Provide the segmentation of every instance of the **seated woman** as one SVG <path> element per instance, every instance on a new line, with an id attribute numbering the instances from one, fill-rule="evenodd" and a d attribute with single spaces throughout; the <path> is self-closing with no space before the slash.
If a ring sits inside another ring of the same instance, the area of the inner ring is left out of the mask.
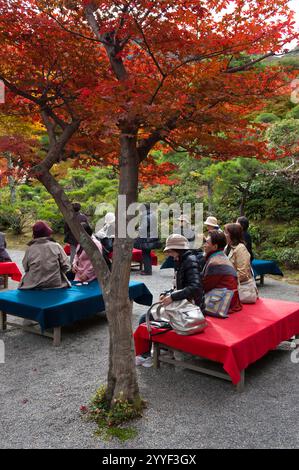
<path id="1" fill-rule="evenodd" d="M 175 288 L 171 291 L 161 294 L 160 299 L 161 303 L 165 306 L 169 305 L 171 302 L 186 299 L 194 303 L 201 308 L 201 309 L 204 314 L 204 292 L 201 280 L 199 263 L 197 257 L 189 248 L 188 240 L 183 236 L 179 234 L 174 234 L 167 237 L 166 246 L 164 250 L 168 255 L 174 258 L 176 266 L 175 277 Z M 145 367 L 150 367 L 152 364 L 150 350 L 142 356 L 136 356 L 136 365 L 141 365 Z M 139 324 L 146 322 L 145 321 L 146 316 L 145 314 L 140 317 Z"/>
<path id="2" fill-rule="evenodd" d="M 6 245 L 5 234 L 1 232 L 0 233 L 0 262 L 12 262 L 12 261 L 7 251 L 6 252 L 7 243 Z"/>
<path id="3" fill-rule="evenodd" d="M 237 272 L 238 276 L 238 280 L 240 284 L 249 280 L 253 278 L 250 260 L 250 254 L 245 245 L 243 237 L 243 231 L 241 225 L 237 223 L 225 225 L 225 233 L 227 241 L 227 246 L 225 252 L 235 268 Z"/>
<path id="4" fill-rule="evenodd" d="M 79 244 L 76 249 L 76 253 L 74 259 L 73 266 L 72 264 L 72 269 L 75 274 L 74 281 L 79 282 L 90 282 L 96 279 L 96 275 L 92 264 L 89 258 L 86 253 Z M 93 241 L 97 246 L 99 251 L 102 253 L 102 244 L 93 234 L 92 228 L 87 223 L 82 223 L 82 225 L 87 234 L 91 237 Z"/>
<path id="5" fill-rule="evenodd" d="M 170 256 L 174 258 L 176 271 L 175 272 L 175 289 L 169 294 L 165 295 L 160 298 L 162 304 L 165 306 L 169 305 L 173 301 L 177 301 L 185 299 L 192 301 L 204 311 L 204 290 L 201 282 L 199 262 L 197 256 L 190 250 L 188 241 L 184 236 L 177 234 L 173 234 L 168 237 L 164 251 Z"/>
<path id="6" fill-rule="evenodd" d="M 66 277 L 66 272 L 70 270 L 70 264 L 68 258 L 60 244 L 50 238 L 53 232 L 51 228 L 43 221 L 37 221 L 33 227 L 33 240 L 30 242 L 23 259 L 23 265 L 25 273 L 19 285 L 19 289 L 42 289 L 65 288 L 71 286 Z"/>
<path id="7" fill-rule="evenodd" d="M 216 230 L 210 232 L 205 242 L 204 247 L 206 258 L 206 264 L 203 273 L 203 285 L 206 293 L 216 288 L 225 288 L 234 291 L 230 306 L 229 313 L 235 312 L 241 310 L 242 306 L 239 298 L 238 289 L 238 280 L 237 273 L 231 262 L 223 251 L 227 243 L 226 238 L 224 233 Z"/>

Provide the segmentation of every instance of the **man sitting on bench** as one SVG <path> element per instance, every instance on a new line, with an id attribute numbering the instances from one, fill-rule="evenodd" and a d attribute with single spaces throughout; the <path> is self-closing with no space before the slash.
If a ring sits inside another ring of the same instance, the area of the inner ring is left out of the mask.
<path id="1" fill-rule="evenodd" d="M 65 288 L 70 287 L 70 283 L 66 276 L 66 272 L 70 271 L 71 267 L 68 258 L 60 244 L 51 239 L 52 230 L 44 221 L 37 221 L 33 227 L 33 240 L 29 242 L 25 255 L 22 261 L 25 273 L 19 285 L 18 289 L 42 289 Z"/>

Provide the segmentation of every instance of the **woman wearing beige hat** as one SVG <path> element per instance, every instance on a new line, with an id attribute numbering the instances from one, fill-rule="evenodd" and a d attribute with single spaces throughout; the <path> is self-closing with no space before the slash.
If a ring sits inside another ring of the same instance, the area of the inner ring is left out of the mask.
<path id="1" fill-rule="evenodd" d="M 199 263 L 197 257 L 189 248 L 189 242 L 185 237 L 179 234 L 172 234 L 167 239 L 164 251 L 170 256 L 174 258 L 175 264 L 175 288 L 165 292 L 160 295 L 160 301 L 165 306 L 169 305 L 171 302 L 186 299 L 194 303 L 201 308 L 202 312 L 204 312 L 204 293 L 201 280 Z M 149 350 L 146 354 L 136 357 L 136 365 L 141 365 L 145 367 L 151 367 L 152 361 Z M 140 317 L 139 324 L 144 323 L 146 315 L 145 314 Z"/>

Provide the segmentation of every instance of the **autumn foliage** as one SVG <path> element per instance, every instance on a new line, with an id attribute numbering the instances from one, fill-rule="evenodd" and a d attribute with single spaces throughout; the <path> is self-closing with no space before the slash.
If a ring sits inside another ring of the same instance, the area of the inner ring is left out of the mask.
<path id="1" fill-rule="evenodd" d="M 122 121 L 130 119 L 133 127 L 138 130 L 138 144 L 164 142 L 166 149 L 184 147 L 197 156 L 209 156 L 224 159 L 236 156 L 265 156 L 266 148 L 259 140 L 259 129 L 248 125 L 248 115 L 260 108 L 273 93 L 280 93 L 285 76 L 277 67 L 265 68 L 247 66 L 252 59 L 246 58 L 253 55 L 262 56 L 281 52 L 295 35 L 292 14 L 287 7 L 287 1 L 254 0 L 233 2 L 229 1 L 95 1 L 91 2 L 65 1 L 12 1 L 0 0 L 1 23 L 0 75 L 11 84 L 7 107 L 28 113 L 40 121 L 39 106 L 50 107 L 60 117 L 67 120 L 73 113 L 81 122 L 80 130 L 66 148 L 66 154 L 75 159 L 75 164 L 117 164 L 120 149 L 119 131 Z M 98 29 L 95 35 L 84 19 L 86 7 L 95 13 Z M 168 171 L 169 167 L 154 168 L 149 165 L 142 170 L 142 178 L 153 169 L 153 177 Z M 16 96 L 13 87 L 22 92 Z M 113 61 L 107 52 L 110 47 Z M 27 94 L 35 99 L 27 99 Z"/>

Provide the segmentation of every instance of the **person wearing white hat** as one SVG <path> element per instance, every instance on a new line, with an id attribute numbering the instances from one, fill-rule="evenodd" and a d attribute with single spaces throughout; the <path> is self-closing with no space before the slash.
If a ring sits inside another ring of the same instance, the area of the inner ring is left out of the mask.
<path id="1" fill-rule="evenodd" d="M 96 234 L 96 237 L 100 239 L 109 238 L 115 238 L 115 214 L 111 212 L 108 212 L 105 216 L 103 228 L 99 230 Z"/>
<path id="2" fill-rule="evenodd" d="M 111 212 L 107 212 L 105 216 L 104 222 L 104 226 L 97 232 L 95 236 L 101 242 L 103 249 L 103 255 L 106 262 L 110 270 L 111 268 L 111 261 L 110 257 L 113 250 L 113 244 L 115 236 L 115 214 Z"/>
<path id="3" fill-rule="evenodd" d="M 221 229 L 220 228 L 218 224 L 217 218 L 212 216 L 208 216 L 205 222 L 204 223 L 207 227 L 208 231 L 217 230 Z"/>

